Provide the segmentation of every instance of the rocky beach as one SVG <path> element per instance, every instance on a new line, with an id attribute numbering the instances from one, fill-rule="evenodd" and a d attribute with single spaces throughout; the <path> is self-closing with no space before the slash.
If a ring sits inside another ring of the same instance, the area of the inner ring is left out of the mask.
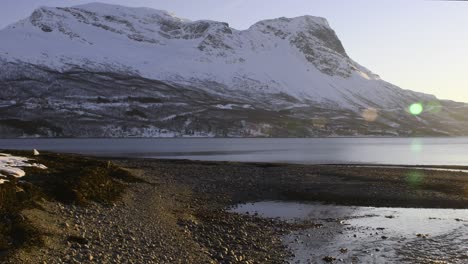
<path id="1" fill-rule="evenodd" d="M 286 4 L 277 1 L 174 1 L 68 0 L 0 1 L 0 264 L 265 264 L 381 264 L 468 264 L 468 88 L 468 59 L 466 30 L 468 1 L 290 1 Z"/>
<path id="2" fill-rule="evenodd" d="M 294 253 L 284 239 L 302 230 L 320 230 L 318 237 L 340 232 L 340 228 L 317 221 L 286 221 L 280 218 L 266 218 L 254 213 L 238 213 L 228 210 L 238 204 L 274 200 L 360 206 L 381 206 L 427 208 L 468 208 L 468 178 L 462 167 L 452 167 L 453 171 L 411 167 L 332 165 L 298 165 L 263 163 L 210 162 L 179 160 L 89 158 L 82 156 L 46 153 L 29 157 L 49 169 L 24 168 L 26 175 L 23 180 L 4 183 L 0 187 L 2 198 L 1 211 L 4 222 L 1 227 L 1 258 L 4 263 L 286 263 L 294 259 Z M 329 256 L 303 263 L 339 262 L 339 258 Z M 330 223 L 339 223 L 343 218 L 330 216 Z M 24 152 L 9 152 L 16 155 L 29 156 Z M 16 204 L 14 211 L 8 201 Z"/>

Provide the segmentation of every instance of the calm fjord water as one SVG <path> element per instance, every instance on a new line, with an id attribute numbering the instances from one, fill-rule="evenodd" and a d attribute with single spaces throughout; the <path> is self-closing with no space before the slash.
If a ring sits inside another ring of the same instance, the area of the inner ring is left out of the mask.
<path id="1" fill-rule="evenodd" d="M 468 138 L 310 138 L 306 139 L 298 138 L 289 139 L 253 138 L 193 138 L 149 139 L 129 138 L 127 139 L 0 139 L 0 149 L 34 149 L 101 156 L 127 157 L 164 158 L 223 161 L 272 162 L 280 162 L 314 164 L 355 163 L 396 164 L 413 165 L 468 165 Z"/>

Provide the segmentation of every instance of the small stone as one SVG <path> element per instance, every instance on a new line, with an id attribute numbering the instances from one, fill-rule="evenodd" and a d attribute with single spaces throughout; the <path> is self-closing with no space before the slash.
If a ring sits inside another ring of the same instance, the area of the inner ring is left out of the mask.
<path id="1" fill-rule="evenodd" d="M 322 259 L 326 262 L 332 262 L 336 260 L 336 258 L 331 256 L 327 256 Z"/>

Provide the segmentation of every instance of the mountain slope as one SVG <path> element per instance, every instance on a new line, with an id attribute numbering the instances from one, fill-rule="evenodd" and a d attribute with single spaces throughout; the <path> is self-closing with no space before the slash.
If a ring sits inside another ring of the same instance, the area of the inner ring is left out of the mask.
<path id="1" fill-rule="evenodd" d="M 35 135 L 48 136 L 160 136 L 188 135 L 211 136 L 316 136 L 339 135 L 465 135 L 467 121 L 465 104 L 438 100 L 433 96 L 402 89 L 384 81 L 349 58 L 342 44 L 325 19 L 309 16 L 276 19 L 260 21 L 246 30 L 235 30 L 225 23 L 212 21 L 191 21 L 175 17 L 167 12 L 146 8 L 130 8 L 112 5 L 95 3 L 69 8 L 38 8 L 31 16 L 0 31 L 0 89 L 1 134 L 7 136 Z M 429 105 L 426 112 L 419 116 L 411 116 L 406 109 L 414 102 L 422 102 Z"/>

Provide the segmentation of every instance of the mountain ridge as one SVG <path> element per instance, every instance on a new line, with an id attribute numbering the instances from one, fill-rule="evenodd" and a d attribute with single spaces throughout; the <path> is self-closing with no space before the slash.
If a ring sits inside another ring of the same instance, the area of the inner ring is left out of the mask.
<path id="1" fill-rule="evenodd" d="M 13 120 L 3 124 L 7 134 L 22 133 L 11 124 L 39 118 L 32 108 L 51 117 L 51 125 L 62 129 L 57 135 L 86 136 L 152 136 L 142 131 L 152 126 L 151 130 L 168 130 L 169 134 L 179 136 L 194 133 L 213 136 L 298 136 L 374 134 L 411 135 L 422 129 L 422 134 L 464 135 L 466 121 L 459 112 L 464 111 L 464 107 L 452 109 L 443 105 L 459 104 L 439 100 L 434 96 L 402 89 L 385 81 L 350 58 L 338 37 L 325 18 L 308 16 L 262 20 L 245 30 L 232 29 L 227 23 L 207 20 L 190 21 L 161 10 L 94 3 L 66 8 L 40 7 L 32 15 L 0 31 L 0 85 L 7 88 L 0 92 L 1 111 L 12 109 L 23 114 L 12 114 Z M 58 113 L 75 116 L 79 120 L 84 120 L 82 126 L 92 126 L 92 132 L 84 135 L 65 128 Z M 435 105 L 438 110 L 414 117 L 408 113 L 407 106 L 418 102 Z M 149 98 L 152 103 L 127 102 L 133 96 Z M 365 111 L 376 112 L 377 120 L 365 120 Z M 103 127 L 119 124 L 114 130 L 121 131 L 111 135 Z M 190 91 L 195 98 L 184 98 L 179 91 Z M 96 83 L 91 83 L 79 76 L 87 76 Z M 200 128 L 193 127 L 194 120 L 201 123 Z M 444 122 L 453 123 L 453 128 L 448 129 Z M 104 103 L 102 98 L 114 103 Z M 109 116 L 106 111 L 115 113 Z"/>

